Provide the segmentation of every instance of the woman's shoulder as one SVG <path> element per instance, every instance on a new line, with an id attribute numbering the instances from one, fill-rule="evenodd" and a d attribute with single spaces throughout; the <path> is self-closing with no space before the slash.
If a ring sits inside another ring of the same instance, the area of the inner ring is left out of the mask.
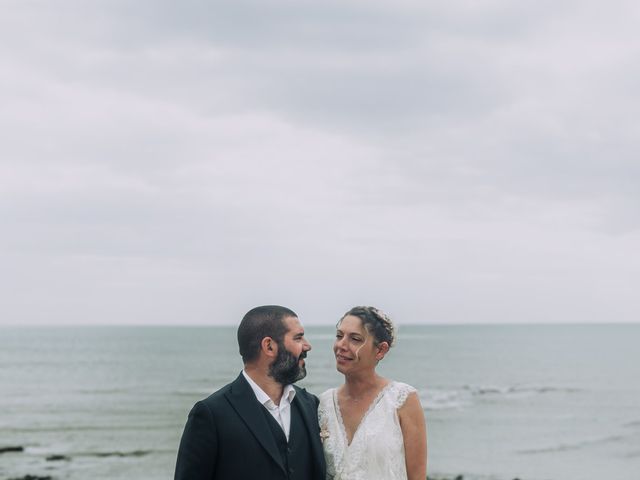
<path id="1" fill-rule="evenodd" d="M 321 394 L 319 396 L 320 402 L 323 403 L 328 401 L 332 401 L 335 389 L 336 388 L 330 388 L 325 391 Z"/>
<path id="2" fill-rule="evenodd" d="M 390 400 L 392 401 L 396 409 L 397 409 L 403 406 L 409 396 L 413 393 L 417 392 L 417 389 L 410 385 L 402 382 L 391 380 L 387 386 L 387 391 L 388 391 Z"/>

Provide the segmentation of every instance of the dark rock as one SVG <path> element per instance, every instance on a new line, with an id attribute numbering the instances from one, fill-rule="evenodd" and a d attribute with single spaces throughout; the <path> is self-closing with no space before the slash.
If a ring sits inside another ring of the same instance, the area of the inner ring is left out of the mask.
<path id="1" fill-rule="evenodd" d="M 24 447 L 22 446 L 9 446 L 7 447 L 0 447 L 0 455 L 1 453 L 14 452 L 22 452 L 24 451 Z"/>
<path id="2" fill-rule="evenodd" d="M 53 480 L 53 477 L 49 476 L 42 476 L 26 475 L 22 477 L 16 477 L 8 479 L 9 480 Z"/>
<path id="3" fill-rule="evenodd" d="M 93 456 L 102 457 L 110 457 L 114 456 L 119 457 L 130 457 L 128 456 L 138 457 L 147 455 L 151 453 L 150 451 L 145 451 L 137 450 L 130 452 L 100 452 L 93 454 Z"/>
<path id="4" fill-rule="evenodd" d="M 67 456 L 63 455 L 51 455 L 47 457 L 46 456 L 46 461 L 63 461 L 61 460 L 67 461 L 71 460 L 71 458 Z"/>

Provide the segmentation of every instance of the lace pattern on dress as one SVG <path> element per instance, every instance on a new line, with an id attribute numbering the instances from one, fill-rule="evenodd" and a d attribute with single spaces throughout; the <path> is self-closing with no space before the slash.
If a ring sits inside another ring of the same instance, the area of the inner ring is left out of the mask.
<path id="1" fill-rule="evenodd" d="M 337 401 L 337 389 L 332 389 L 325 392 L 320 396 L 320 404 L 318 412 L 327 467 L 327 480 L 407 480 L 402 432 L 400 427 L 397 411 L 405 403 L 408 396 L 417 390 L 407 384 L 392 381 L 384 387 L 369 407 L 355 431 L 350 444 L 347 439 L 345 426 Z"/>
<path id="2" fill-rule="evenodd" d="M 397 387 L 396 410 L 402 407 L 411 393 L 418 392 L 415 388 L 407 384 L 397 383 L 399 382 L 395 382 Z"/>
<path id="3" fill-rule="evenodd" d="M 386 391 L 392 384 L 392 382 L 390 382 L 382 388 L 375 398 L 371 403 L 362 418 L 352 437 L 351 444 L 354 441 L 360 427 L 363 424 L 370 413 L 376 406 Z M 333 394 L 332 396 L 335 410 L 339 425 L 341 427 L 341 431 L 348 446 L 352 445 L 348 442 L 348 438 L 341 410 L 339 406 L 337 395 L 337 389 L 333 389 Z"/>

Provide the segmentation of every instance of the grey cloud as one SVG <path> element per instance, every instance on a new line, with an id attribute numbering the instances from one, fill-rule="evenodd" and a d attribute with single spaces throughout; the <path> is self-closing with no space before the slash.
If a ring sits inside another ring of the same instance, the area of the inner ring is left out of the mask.
<path id="1" fill-rule="evenodd" d="M 196 323 L 210 321 L 214 302 L 228 319 L 247 303 L 289 302 L 319 321 L 334 318 L 353 303 L 375 303 L 414 321 L 606 320 L 609 305 L 618 304 L 616 319 L 637 319 L 638 304 L 626 287 L 638 280 L 638 264 L 624 260 L 638 255 L 638 191 L 635 48 L 638 43 L 631 4 L 622 2 L 598 15 L 598 2 L 333 2 L 188 2 L 81 2 L 10 4 L 0 22 L 3 41 L 0 182 L 2 229 L 0 259 L 6 267 L 0 281 L 11 301 L 2 303 L 2 317 L 44 322 L 69 318 L 76 322 L 103 321 L 173 322 L 187 303 L 186 319 Z"/>

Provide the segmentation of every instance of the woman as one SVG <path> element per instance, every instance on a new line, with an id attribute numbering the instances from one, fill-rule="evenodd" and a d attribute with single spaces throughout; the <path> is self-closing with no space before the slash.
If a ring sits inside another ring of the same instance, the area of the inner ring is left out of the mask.
<path id="1" fill-rule="evenodd" d="M 340 387 L 328 390 L 321 395 L 318 413 L 327 468 L 327 480 L 426 480 L 426 429 L 423 411 L 415 389 L 407 384 L 386 379 L 376 373 L 376 364 L 384 358 L 394 341 L 394 328 L 392 322 L 385 314 L 373 307 L 354 307 L 344 315 L 337 325 L 336 339 L 333 347 L 338 371 L 344 375 L 345 383 Z"/>

